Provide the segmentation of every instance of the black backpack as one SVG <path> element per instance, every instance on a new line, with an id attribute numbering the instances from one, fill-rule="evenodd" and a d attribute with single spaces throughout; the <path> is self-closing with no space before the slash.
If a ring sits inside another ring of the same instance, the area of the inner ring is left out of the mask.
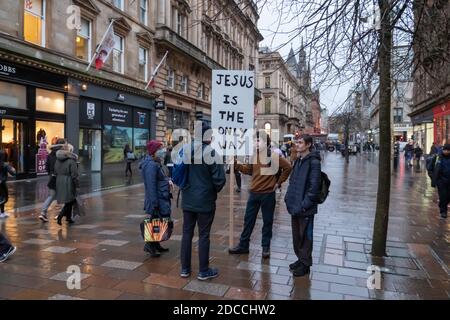
<path id="1" fill-rule="evenodd" d="M 318 197 L 318 203 L 320 204 L 324 203 L 328 196 L 331 182 L 326 173 L 322 171 L 321 174 L 321 182 L 320 193 Z"/>

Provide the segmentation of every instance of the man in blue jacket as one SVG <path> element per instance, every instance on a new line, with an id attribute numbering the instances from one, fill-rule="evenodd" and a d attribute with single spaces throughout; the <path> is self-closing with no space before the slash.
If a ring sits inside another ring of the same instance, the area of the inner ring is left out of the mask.
<path id="1" fill-rule="evenodd" d="M 295 150 L 300 156 L 295 162 L 285 197 L 285 201 L 288 211 L 291 216 L 293 243 L 295 253 L 298 259 L 297 261 L 289 265 L 290 270 L 293 271 L 293 276 L 303 276 L 309 274 L 312 263 L 313 237 L 313 228 L 314 216 L 317 212 L 318 202 L 318 198 L 320 194 L 321 178 L 321 162 L 320 153 L 316 151 L 312 151 L 313 145 L 313 139 L 310 135 L 305 135 L 296 141 Z"/>
<path id="2" fill-rule="evenodd" d="M 182 268 L 180 276 L 186 278 L 190 276 L 191 270 L 192 239 L 194 234 L 195 225 L 198 225 L 199 238 L 198 242 L 199 262 L 199 267 L 198 280 L 205 280 L 218 277 L 218 270 L 209 266 L 210 232 L 215 215 L 217 194 L 219 193 L 226 183 L 225 173 L 223 165 L 218 163 L 206 164 L 203 155 L 201 159 L 192 160 L 192 164 L 188 164 L 187 169 L 188 180 L 186 185 L 182 190 L 183 228 L 183 232 L 181 248 L 181 264 Z M 210 127 L 203 123 L 202 126 L 202 133 L 203 141 L 193 141 L 191 145 L 187 145 L 185 150 L 191 150 L 192 155 L 202 154 L 207 152 L 214 158 L 215 152 L 209 145 L 211 141 L 210 136 Z M 186 156 L 190 151 L 184 153 Z M 199 160 L 200 163 L 195 163 Z"/>
<path id="3" fill-rule="evenodd" d="M 437 187 L 439 195 L 439 200 L 440 216 L 443 218 L 447 218 L 448 208 L 450 201 L 450 144 L 445 144 L 439 154 L 434 156 L 427 166 L 428 173 L 432 180 L 432 186 Z"/>

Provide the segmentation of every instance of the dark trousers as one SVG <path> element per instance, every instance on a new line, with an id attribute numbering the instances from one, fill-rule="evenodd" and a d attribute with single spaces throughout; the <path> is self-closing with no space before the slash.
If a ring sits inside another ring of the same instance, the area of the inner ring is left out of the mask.
<path id="1" fill-rule="evenodd" d="M 0 232 L 0 255 L 1 255 L 5 253 L 10 249 L 11 245 L 11 244 L 7 238 Z"/>
<path id="2" fill-rule="evenodd" d="M 127 161 L 126 164 L 126 168 L 125 173 L 127 177 L 127 175 L 129 171 L 131 176 L 132 175 L 131 164 L 131 162 Z"/>
<path id="3" fill-rule="evenodd" d="M 450 202 L 450 183 L 448 183 L 438 182 L 437 186 L 439 197 L 439 203 L 440 213 L 447 213 L 448 211 L 448 206 Z"/>
<path id="4" fill-rule="evenodd" d="M 293 243 L 294 251 L 299 261 L 301 261 L 304 265 L 308 266 L 312 266 L 313 237 L 313 227 L 314 217 L 302 217 L 292 216 L 291 220 L 292 228 Z"/>
<path id="5" fill-rule="evenodd" d="M 239 247 L 246 249 L 249 249 L 250 238 L 255 225 L 259 209 L 261 208 L 263 220 L 262 237 L 262 247 L 270 247 L 270 244 L 272 236 L 272 230 L 274 211 L 276 203 L 275 192 L 261 194 L 257 193 L 249 192 L 249 197 L 247 202 L 244 220 L 244 228 L 241 234 Z"/>
<path id="6" fill-rule="evenodd" d="M 198 243 L 199 261 L 199 272 L 206 272 L 209 268 L 210 233 L 211 227 L 215 216 L 215 212 L 203 213 L 197 213 L 189 211 L 183 211 L 183 231 L 181 249 L 181 261 L 182 269 L 191 270 L 192 243 L 192 239 L 194 234 L 195 225 L 197 224 L 199 237 Z"/>
<path id="7" fill-rule="evenodd" d="M 0 182 L 0 197 L 1 197 L 5 199 L 1 201 L 3 202 L 0 206 L 0 212 L 3 213 L 5 212 L 4 207 L 5 209 L 5 205 L 8 201 L 8 190 L 6 182 L 2 182 L 1 184 Z"/>
<path id="8" fill-rule="evenodd" d="M 238 188 L 241 189 L 242 182 L 241 181 L 241 173 L 238 171 L 236 171 L 234 172 L 235 176 L 236 183 Z"/>
<path id="9" fill-rule="evenodd" d="M 67 203 L 66 202 L 60 213 L 61 218 L 65 216 L 67 221 L 72 219 L 72 210 L 74 205 L 76 201 L 76 199 L 75 199 L 71 201 Z"/>

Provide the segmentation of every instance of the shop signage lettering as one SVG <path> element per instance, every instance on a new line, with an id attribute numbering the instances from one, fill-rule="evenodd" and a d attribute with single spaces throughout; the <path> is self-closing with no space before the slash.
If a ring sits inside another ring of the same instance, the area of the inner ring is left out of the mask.
<path id="1" fill-rule="evenodd" d="M 228 155 L 236 155 L 241 156 L 252 155 L 253 151 L 253 137 L 254 117 L 254 71 L 213 70 L 212 83 L 212 127 L 214 132 L 213 147 L 222 153 Z"/>
<path id="2" fill-rule="evenodd" d="M 109 111 L 111 114 L 111 120 L 115 122 L 119 122 L 124 123 L 127 121 L 128 114 L 128 110 L 119 109 L 115 108 L 109 107 Z"/>
<path id="3" fill-rule="evenodd" d="M 16 74 L 16 68 L 5 64 L 0 64 L 0 74 L 6 75 L 8 76 L 12 74 Z"/>

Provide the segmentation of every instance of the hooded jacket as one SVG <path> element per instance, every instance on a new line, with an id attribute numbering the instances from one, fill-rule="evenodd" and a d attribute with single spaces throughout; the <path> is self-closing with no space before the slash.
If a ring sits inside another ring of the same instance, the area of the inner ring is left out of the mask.
<path id="1" fill-rule="evenodd" d="M 143 178 L 145 190 L 145 196 L 144 209 L 147 214 L 154 214 L 157 209 L 161 217 L 169 217 L 171 213 L 171 204 L 170 197 L 171 199 L 169 180 L 168 176 L 164 172 L 160 163 L 156 162 L 151 156 L 147 155 L 141 163 L 139 167 Z"/>
<path id="2" fill-rule="evenodd" d="M 320 153 L 317 151 L 313 151 L 303 158 L 299 158 L 295 161 L 292 173 L 289 181 L 289 185 L 285 197 L 285 201 L 288 212 L 292 215 L 304 217 L 311 216 L 317 213 L 318 197 L 320 193 L 321 181 L 321 162 Z"/>
<path id="3" fill-rule="evenodd" d="M 56 152 L 61 149 L 62 149 L 63 145 L 61 144 L 58 144 L 51 146 L 51 151 L 47 158 L 45 166 L 46 166 L 46 171 L 48 172 L 49 176 L 49 181 L 47 185 L 49 189 L 56 190 L 56 184 L 55 165 L 57 160 L 56 156 Z"/>
<path id="4" fill-rule="evenodd" d="M 76 162 L 79 156 L 71 152 L 63 150 L 58 150 L 56 153 L 57 160 L 55 164 L 54 172 L 56 175 L 56 198 L 59 203 L 67 203 L 72 201 L 76 199 L 77 193 L 77 189 L 79 185 L 78 178 L 78 167 Z"/>

